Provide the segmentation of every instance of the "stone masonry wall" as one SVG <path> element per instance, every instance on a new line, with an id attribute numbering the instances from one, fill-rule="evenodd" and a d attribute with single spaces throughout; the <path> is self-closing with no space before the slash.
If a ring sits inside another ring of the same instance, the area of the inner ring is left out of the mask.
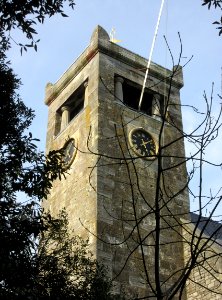
<path id="1" fill-rule="evenodd" d="M 222 278 L 222 259 L 219 254 L 221 251 L 219 246 L 213 243 L 209 242 L 208 248 L 200 254 L 195 267 L 192 271 L 186 286 L 188 300 L 220 300 L 222 292 L 222 284 L 221 286 Z M 186 228 L 183 232 L 185 238 L 188 242 L 184 244 L 184 252 L 185 262 L 187 262 L 191 256 L 191 248 L 190 243 L 191 239 L 191 235 L 194 229 L 193 227 L 186 226 Z M 206 240 L 206 237 L 203 236 L 203 242 L 200 243 L 199 250 L 203 244 Z M 194 242 L 194 246 L 197 241 L 198 233 L 197 231 L 197 236 Z"/>
<path id="2" fill-rule="evenodd" d="M 133 128 L 142 127 L 151 133 L 158 142 L 162 121 L 156 118 L 142 114 L 127 107 L 115 97 L 115 75 L 142 84 L 144 73 L 135 70 L 134 66 L 119 62 L 115 58 L 104 54 L 100 54 L 99 111 L 99 134 L 98 147 L 99 153 L 103 155 L 97 168 L 98 176 L 98 234 L 104 242 L 99 241 L 97 255 L 98 259 L 108 266 L 112 277 L 116 277 L 116 292 L 126 290 L 129 297 L 145 297 L 151 292 L 146 289 L 147 283 L 143 273 L 142 250 L 145 254 L 145 263 L 149 271 L 149 277 L 151 284 L 155 286 L 154 271 L 154 240 L 151 233 L 155 228 L 155 217 L 152 210 L 156 193 L 157 171 L 158 164 L 157 160 L 146 160 L 136 157 L 129 144 L 129 133 Z M 177 220 L 172 220 L 171 216 L 164 219 L 173 226 L 177 225 L 177 233 L 163 224 L 167 228 L 162 230 L 161 238 L 163 242 L 160 261 L 160 270 L 162 281 L 168 280 L 165 284 L 166 290 L 174 281 L 174 277 L 167 280 L 175 271 L 183 267 L 182 243 L 178 243 L 181 238 L 177 215 L 186 215 L 189 209 L 187 189 L 167 205 L 167 209 L 161 211 L 166 214 L 169 209 L 174 213 Z M 184 164 L 176 170 L 166 172 L 165 179 L 166 185 L 170 185 L 170 191 L 176 193 L 182 186 L 186 185 L 186 168 Z M 171 106 L 170 113 L 181 129 L 182 126 L 180 107 L 179 90 L 175 87 L 171 87 L 171 101 L 176 104 Z M 173 126 L 165 125 L 164 136 L 166 142 L 174 141 L 181 134 Z M 183 138 L 168 150 L 171 156 L 184 156 L 184 149 Z M 139 226 L 141 237 L 147 241 L 142 249 L 138 246 L 138 232 L 135 228 L 135 214 L 142 220 Z M 152 90 L 162 94 L 166 85 L 154 77 L 150 77 L 153 86 Z M 127 160 L 131 157 L 135 157 L 133 163 L 127 165 Z M 171 161 L 165 159 L 165 164 L 171 165 L 175 159 L 171 158 Z"/>
<path id="3" fill-rule="evenodd" d="M 97 151 L 98 127 L 98 62 L 98 55 L 83 68 L 83 69 L 70 79 L 69 84 L 63 88 L 57 97 L 50 103 L 49 108 L 47 139 L 47 151 L 63 147 L 66 141 L 71 138 L 75 139 L 78 148 L 76 156 L 65 178 L 56 181 L 53 185 L 51 193 L 46 201 L 44 201 L 44 208 L 50 210 L 54 215 L 58 214 L 59 210 L 65 208 L 69 216 L 70 225 L 76 234 L 81 234 L 83 238 L 89 238 L 92 250 L 95 254 L 96 244 L 96 239 L 88 232 L 91 232 L 96 235 L 97 229 L 97 196 L 92 187 L 96 185 L 96 180 L 97 174 L 95 169 L 90 179 L 92 186 L 89 183 L 91 168 L 95 163 L 96 157 L 90 153 L 87 147 L 87 140 L 91 129 L 91 137 L 89 145 L 92 151 Z M 74 118 L 62 132 L 55 136 L 56 118 L 57 111 L 75 90 L 86 80 L 88 83 L 88 100 L 85 99 L 84 109 Z M 56 89 L 59 82 L 52 87 Z M 62 76 L 69 77 L 66 73 Z"/>

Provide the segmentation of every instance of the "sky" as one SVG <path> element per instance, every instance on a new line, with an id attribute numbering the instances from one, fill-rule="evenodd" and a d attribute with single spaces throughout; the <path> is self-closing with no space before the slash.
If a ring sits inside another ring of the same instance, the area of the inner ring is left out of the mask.
<path id="1" fill-rule="evenodd" d="M 91 35 L 95 27 L 99 24 L 109 33 L 114 27 L 116 31 L 116 38 L 122 41 L 120 45 L 148 59 L 160 6 L 162 0 L 76 0 L 76 5 L 73 12 L 67 5 L 65 12 L 69 17 L 56 16 L 46 20 L 44 24 L 36 27 L 40 40 L 37 53 L 32 49 L 21 56 L 19 47 L 13 44 L 9 54 L 14 71 L 20 77 L 23 84 L 19 92 L 25 104 L 35 110 L 36 117 L 30 129 L 35 137 L 40 139 L 39 148 L 44 151 L 45 145 L 47 121 L 47 107 L 44 103 L 44 95 L 45 87 L 48 82 L 54 83 L 85 49 L 89 43 Z M 152 60 L 165 67 L 171 68 L 172 64 L 163 36 L 165 35 L 175 60 L 177 61 L 180 49 L 179 32 L 182 42 L 183 51 L 181 64 L 184 64 L 193 56 L 191 61 L 183 68 L 184 80 L 184 86 L 181 91 L 181 104 L 195 105 L 201 110 L 205 109 L 203 97 L 204 90 L 210 97 L 213 81 L 214 83 L 214 106 L 213 110 L 216 116 L 219 110 L 220 99 L 217 94 L 221 95 L 222 83 L 221 75 L 222 59 L 222 36 L 218 37 L 218 31 L 212 23 L 220 18 L 220 11 L 210 10 L 201 6 L 202 1 L 186 0 L 166 0 L 163 11 Z M 215 170 L 208 166 L 205 170 L 204 185 L 207 192 L 211 188 L 215 193 L 221 184 L 221 169 Z M 196 115 L 187 109 L 183 109 L 183 116 L 184 128 L 189 131 L 196 125 L 199 120 Z M 206 155 L 216 162 L 221 160 L 221 151 L 222 138 L 221 137 L 210 146 L 210 148 Z M 22 42 L 24 37 L 17 31 L 13 31 L 12 36 L 15 41 Z M 188 154 L 192 149 L 191 145 L 186 145 L 186 150 Z M 199 186 L 196 181 L 193 186 Z M 195 205 L 191 203 L 194 210 Z"/>

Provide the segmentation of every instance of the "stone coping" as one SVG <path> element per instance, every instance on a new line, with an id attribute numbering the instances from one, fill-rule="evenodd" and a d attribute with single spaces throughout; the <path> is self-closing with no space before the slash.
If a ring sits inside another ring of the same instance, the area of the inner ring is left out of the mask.
<path id="1" fill-rule="evenodd" d="M 46 85 L 45 96 L 45 104 L 49 105 L 61 92 L 70 82 L 93 58 L 98 52 L 105 54 L 132 67 L 140 72 L 145 73 L 147 65 L 147 59 L 137 54 L 110 41 L 108 33 L 100 26 L 98 25 L 95 29 L 92 35 L 91 40 L 89 45 L 84 51 L 76 60 L 63 74 L 58 80 L 55 84 L 49 83 Z M 165 68 L 155 63 L 151 62 L 150 71 L 149 75 L 165 82 L 179 89 L 183 88 L 183 81 L 182 66 L 175 66 L 173 71 Z"/>

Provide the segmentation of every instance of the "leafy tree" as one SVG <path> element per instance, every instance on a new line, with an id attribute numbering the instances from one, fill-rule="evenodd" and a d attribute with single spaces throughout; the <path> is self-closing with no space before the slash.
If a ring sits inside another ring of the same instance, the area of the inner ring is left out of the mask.
<path id="1" fill-rule="evenodd" d="M 58 219 L 53 219 L 48 215 L 44 215 L 40 218 L 36 218 L 36 227 L 41 229 L 41 237 L 40 241 L 34 237 L 31 244 L 30 242 L 24 251 L 22 246 L 18 252 L 15 260 L 12 256 L 12 265 L 5 263 L 5 268 L 4 277 L 1 282 L 0 299 L 85 299 L 108 299 L 106 300 L 117 299 L 110 295 L 111 281 L 107 278 L 105 269 L 99 266 L 97 262 L 92 258 L 92 254 L 88 249 L 88 243 L 78 236 L 75 236 L 69 232 L 67 218 L 64 211 L 59 214 Z M 23 213 L 23 221 L 29 222 L 30 212 L 26 210 L 26 214 L 25 219 Z M 31 228 L 27 223 L 23 228 Z M 33 218 L 31 218 L 31 225 L 33 225 Z M 17 265 L 17 268 L 13 267 L 13 263 Z M 1 261 L 1 266 L 4 265 L 4 261 Z M 24 236 L 21 241 L 25 241 Z M 18 220 L 12 215 L 13 219 Z M 18 233 L 22 234 L 21 229 Z M 7 238 L 5 242 L 9 243 Z"/>
<path id="2" fill-rule="evenodd" d="M 10 200 L 14 200 L 16 196 L 16 192 L 20 191 L 25 192 L 28 196 L 35 197 L 39 200 L 47 196 L 52 182 L 57 176 L 61 176 L 62 170 L 62 164 L 60 163 L 61 153 L 51 152 L 46 159 L 44 154 L 38 151 L 37 147 L 34 143 L 37 139 L 32 138 L 32 134 L 27 132 L 34 116 L 33 111 L 27 108 L 18 96 L 17 91 L 20 84 L 20 80 L 16 78 L 12 71 L 5 62 L 5 58 L 4 54 L 0 53 L 0 75 L 1 79 L 0 86 L 0 95 L 1 99 L 0 108 L 0 123 L 1 127 L 0 140 L 0 149 L 1 157 L 0 166 L 2 175 L 0 181 L 0 185 L 1 189 L 0 193 L 1 199 Z"/>
<path id="3" fill-rule="evenodd" d="M 1 38 L 7 40 L 9 45 L 12 39 L 12 29 L 19 29 L 24 33 L 28 43 L 24 45 L 15 41 L 14 42 L 18 43 L 21 48 L 21 53 L 23 49 L 27 52 L 27 47 L 33 47 L 37 52 L 37 44 L 40 40 L 35 40 L 35 36 L 37 33 L 34 27 L 38 23 L 44 23 L 44 21 L 47 17 L 51 17 L 56 14 L 60 14 L 64 17 L 67 17 L 63 10 L 65 4 L 68 3 L 73 10 L 75 4 L 74 0 L 58 0 L 54 1 L 46 0 L 42 1 L 38 0 L 24 0 L 18 1 L 2 0 L 0 3 L 0 18 Z"/>
<path id="4" fill-rule="evenodd" d="M 110 294 L 111 282 L 107 277 L 105 269 L 98 265 L 97 261 L 92 257 L 93 255 L 88 248 L 88 242 L 70 232 L 68 226 L 68 221 L 66 213 L 63 210 L 55 221 L 48 218 L 45 219 L 45 225 L 48 230 L 43 232 L 38 250 L 38 254 L 36 256 L 36 260 L 39 272 L 36 293 L 40 299 L 47 299 L 49 296 L 53 299 L 114 299 Z"/>
<path id="5" fill-rule="evenodd" d="M 202 3 L 203 1 L 202 5 L 204 6 L 207 5 L 208 9 L 211 9 L 213 6 L 215 9 L 219 9 L 222 10 L 222 0 L 203 0 Z M 221 18 L 219 21 L 216 21 L 212 24 L 220 25 L 216 28 L 219 30 L 219 35 L 221 35 L 222 33 L 222 15 Z"/>
<path id="6" fill-rule="evenodd" d="M 17 91 L 21 82 L 16 77 L 6 61 L 6 57 L 4 53 L 0 51 L 0 124 L 1 128 L 0 137 L 0 169 L 1 173 L 0 184 L 0 242 L 1 246 L 0 253 L 0 285 L 1 289 L 6 290 L 12 285 L 20 286 L 29 285 L 30 280 L 30 270 L 32 270 L 32 263 L 30 253 L 33 244 L 33 240 L 42 230 L 42 224 L 40 216 L 40 210 L 35 206 L 42 198 L 47 196 L 52 185 L 52 181 L 63 174 L 62 163 L 62 151 L 52 152 L 46 157 L 43 153 L 38 151 L 35 143 L 36 139 L 32 138 L 32 134 L 27 131 L 34 116 L 33 111 L 27 108 L 18 96 Z M 17 200 L 18 193 L 21 193 L 29 199 L 24 203 L 19 203 Z"/>

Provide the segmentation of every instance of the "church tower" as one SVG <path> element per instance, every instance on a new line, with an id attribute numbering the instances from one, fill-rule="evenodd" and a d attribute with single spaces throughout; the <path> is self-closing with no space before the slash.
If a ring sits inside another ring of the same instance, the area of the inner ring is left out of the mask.
<path id="1" fill-rule="evenodd" d="M 182 244 L 180 220 L 189 210 L 186 167 L 184 160 L 185 153 L 184 148 L 180 99 L 180 90 L 183 85 L 182 69 L 176 65 L 173 70 L 168 70 L 152 62 L 140 110 L 138 110 L 139 100 L 147 63 L 146 59 L 110 41 L 109 36 L 103 28 L 97 26 L 92 35 L 90 44 L 55 84 L 47 83 L 45 101 L 49 109 L 47 137 L 47 151 L 64 147 L 64 164 L 69 174 L 66 178 L 55 182 L 50 195 L 44 205 L 52 214 L 56 214 L 65 206 L 71 225 L 76 233 L 89 240 L 91 249 L 98 261 L 108 267 L 108 273 L 114 280 L 115 286 L 114 293 L 119 294 L 122 290 L 133 298 L 154 295 L 157 286 L 167 291 L 180 274 L 183 265 Z"/>

